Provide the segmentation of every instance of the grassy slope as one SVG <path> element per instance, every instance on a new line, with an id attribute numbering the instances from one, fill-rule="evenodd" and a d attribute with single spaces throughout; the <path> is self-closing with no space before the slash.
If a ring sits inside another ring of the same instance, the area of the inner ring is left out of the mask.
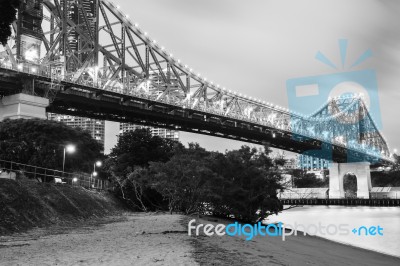
<path id="1" fill-rule="evenodd" d="M 124 209 L 120 202 L 107 192 L 98 192 L 90 191 L 80 188 L 75 188 L 64 185 L 57 185 L 45 183 L 39 183 L 27 181 L 16 181 L 0 179 L 0 235 L 21 231 L 31 228 L 46 226 L 52 224 L 62 224 L 75 223 L 91 217 L 100 217 L 116 213 Z"/>

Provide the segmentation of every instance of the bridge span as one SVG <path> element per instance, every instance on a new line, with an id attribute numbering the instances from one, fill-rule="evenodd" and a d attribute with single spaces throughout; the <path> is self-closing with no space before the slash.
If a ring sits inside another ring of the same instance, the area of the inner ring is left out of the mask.
<path id="1" fill-rule="evenodd" d="M 337 176 L 341 175 L 339 166 L 344 163 L 368 162 L 368 166 L 361 166 L 355 169 L 368 179 L 369 164 L 389 164 L 393 162 L 387 143 L 378 129 L 360 95 L 355 95 L 330 99 L 311 114 L 301 114 L 220 86 L 202 76 L 168 52 L 122 12 L 118 6 L 107 0 L 96 0 L 92 3 L 85 0 L 22 0 L 17 19 L 13 25 L 13 34 L 8 43 L 0 52 L 0 119 L 33 116 L 43 117 L 43 111 L 72 115 L 168 128 L 259 144 L 268 144 L 272 147 L 298 153 L 302 153 L 336 162 Z M 339 192 L 341 182 L 339 176 L 335 184 Z M 37 102 L 45 100 L 45 106 Z"/>

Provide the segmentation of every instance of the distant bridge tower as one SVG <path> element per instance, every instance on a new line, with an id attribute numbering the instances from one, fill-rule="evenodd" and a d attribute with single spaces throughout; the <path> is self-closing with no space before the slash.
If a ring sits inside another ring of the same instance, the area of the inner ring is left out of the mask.
<path id="1" fill-rule="evenodd" d="M 30 61 L 34 62 L 40 58 L 40 51 L 42 42 L 43 30 L 42 32 L 43 9 L 43 0 L 25 0 L 21 2 L 20 7 L 18 13 L 18 19 L 15 26 L 13 27 L 17 27 L 17 34 L 16 39 L 17 49 L 16 54 L 17 60 Z"/>
<path id="2" fill-rule="evenodd" d="M 35 64 L 39 64 L 40 55 L 43 36 L 42 24 L 43 16 L 43 0 L 22 0 L 20 6 L 18 13 L 18 19 L 13 25 L 15 33 L 16 31 L 15 42 L 15 46 L 8 50 L 14 55 L 9 57 L 13 65 L 17 65 L 21 62 L 28 61 Z M 0 121 L 7 118 L 13 119 L 24 118 L 37 118 L 46 119 L 46 107 L 49 106 L 49 99 L 26 94 L 20 93 L 7 96 L 0 99 Z M 35 88 L 33 83 L 29 81 L 24 82 L 24 91 L 31 91 Z"/>

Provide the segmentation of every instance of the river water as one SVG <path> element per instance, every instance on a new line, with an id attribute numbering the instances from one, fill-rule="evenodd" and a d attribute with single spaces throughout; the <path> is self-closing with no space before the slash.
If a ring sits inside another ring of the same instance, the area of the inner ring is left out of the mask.
<path id="1" fill-rule="evenodd" d="M 400 257 L 400 207 L 358 207 L 336 206 L 304 206 L 287 210 L 277 215 L 273 215 L 267 219 L 267 223 L 276 222 L 293 225 L 296 223 L 299 225 L 303 225 L 307 228 L 310 226 L 318 225 L 327 226 L 331 224 L 338 226 L 341 224 L 347 224 L 350 231 L 347 235 L 331 235 L 316 233 L 316 235 L 325 238 L 338 242 L 350 245 L 372 250 Z M 361 235 L 351 232 L 354 228 L 359 228 L 362 226 L 369 227 L 378 225 L 383 228 L 382 235 L 365 235 L 364 228 Z M 332 225 L 330 229 L 334 229 Z M 329 231 L 334 232 L 334 230 Z"/>

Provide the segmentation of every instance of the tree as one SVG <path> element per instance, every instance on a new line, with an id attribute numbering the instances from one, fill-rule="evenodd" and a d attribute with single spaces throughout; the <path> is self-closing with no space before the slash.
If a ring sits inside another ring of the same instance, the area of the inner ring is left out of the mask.
<path id="1" fill-rule="evenodd" d="M 170 212 L 174 211 L 182 211 L 186 214 L 189 214 L 197 212 L 203 209 L 203 205 L 208 199 L 210 179 L 215 178 L 216 174 L 209 168 L 204 160 L 198 160 L 198 156 L 195 154 L 182 154 L 180 155 L 176 155 L 169 161 L 165 163 L 151 163 L 150 167 L 150 171 L 153 175 L 152 180 L 152 185 L 168 202 L 168 207 Z"/>
<path id="2" fill-rule="evenodd" d="M 315 174 L 313 173 L 309 173 L 308 174 L 306 170 L 298 169 L 293 169 L 290 174 L 294 177 L 293 178 L 294 186 L 298 188 L 319 188 L 328 187 L 329 185 L 329 180 L 330 179 L 326 178 L 324 180 L 317 178 Z"/>
<path id="3" fill-rule="evenodd" d="M 104 169 L 107 172 L 114 184 L 116 194 L 125 201 L 134 209 L 140 211 L 152 211 L 164 208 L 165 202 L 161 194 L 153 188 L 149 182 L 148 168 L 151 162 L 167 162 L 175 154 L 185 149 L 180 142 L 151 135 L 150 129 L 136 129 L 138 130 L 126 132 L 119 136 L 117 144 L 112 150 L 109 157 L 105 162 Z"/>
<path id="4" fill-rule="evenodd" d="M 23 120 L 25 119 L 11 120 L 8 119 L 0 122 L 0 159 L 38 166 L 53 169 L 62 169 L 63 159 L 63 150 L 66 145 L 70 144 L 74 144 L 77 149 L 76 153 L 66 156 L 65 171 L 81 171 L 88 172 L 92 171 L 93 162 L 101 157 L 101 146 L 97 141 L 93 139 L 89 133 L 78 128 L 73 128 L 59 122 L 36 119 Z"/>
<path id="5" fill-rule="evenodd" d="M 343 178 L 343 185 L 345 193 L 346 198 L 356 198 L 357 196 L 357 176 L 351 173 L 347 173 Z"/>
<path id="6" fill-rule="evenodd" d="M 116 146 L 111 151 L 109 160 L 107 160 L 106 167 L 114 175 L 122 177 L 127 177 L 134 169 L 136 167 L 148 168 L 150 162 L 167 162 L 174 154 L 185 148 L 183 146 L 180 142 L 168 139 L 164 139 L 157 136 L 152 136 L 152 135 L 149 129 L 136 129 L 138 130 L 126 132 L 120 135 Z"/>
<path id="7" fill-rule="evenodd" d="M 280 180 L 280 174 L 276 171 L 276 167 L 269 155 L 271 151 L 268 147 L 264 147 L 264 151 L 258 151 L 257 149 L 242 145 L 241 149 L 227 152 L 224 156 L 216 154 L 212 155 L 214 164 L 210 161 L 214 171 L 223 178 L 213 179 L 211 199 L 212 212 L 217 216 L 228 217 L 234 216 L 236 220 L 247 222 L 256 222 L 264 219 L 272 213 L 276 213 L 282 210 L 282 206 L 277 198 L 277 190 L 281 189 Z"/>
<path id="8" fill-rule="evenodd" d="M 11 25 L 16 19 L 17 10 L 15 9 L 19 8 L 20 2 L 20 0 L 0 0 L 0 42 L 4 47 L 7 43 L 8 39 L 11 35 Z"/>
<path id="9" fill-rule="evenodd" d="M 150 181 L 151 181 L 150 175 L 148 169 L 137 167 L 129 174 L 127 178 L 119 177 L 118 176 L 113 179 L 119 186 L 118 195 L 131 207 L 136 210 L 147 212 L 148 211 L 154 211 L 164 209 L 166 208 L 165 202 L 160 193 L 151 187 Z"/>

